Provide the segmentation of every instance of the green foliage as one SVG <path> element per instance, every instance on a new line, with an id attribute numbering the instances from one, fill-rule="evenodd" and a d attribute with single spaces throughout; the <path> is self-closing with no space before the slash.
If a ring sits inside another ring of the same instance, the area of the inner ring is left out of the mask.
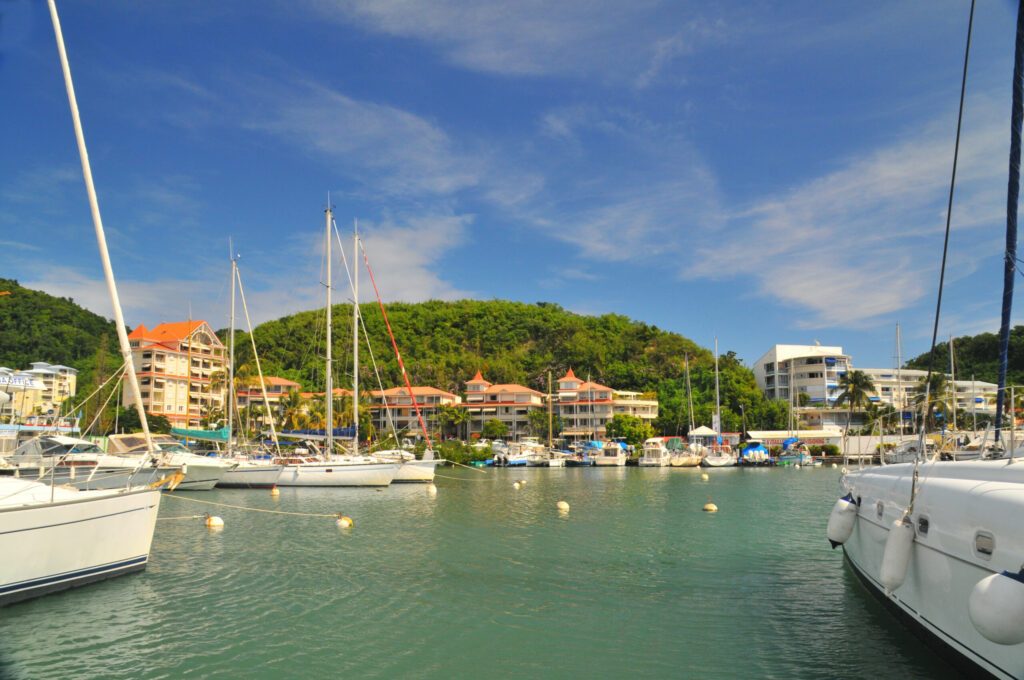
<path id="1" fill-rule="evenodd" d="M 970 380 L 972 376 L 979 381 L 998 383 L 999 338 L 997 333 L 983 333 L 978 335 L 955 338 L 954 345 L 957 379 Z M 1007 384 L 1024 384 L 1024 326 L 1016 326 L 1011 329 L 1009 347 Z M 933 370 L 939 372 L 949 372 L 949 343 L 938 343 L 935 348 Z M 927 370 L 931 361 L 928 351 L 906 362 L 908 368 Z"/>
<path id="2" fill-rule="evenodd" d="M 492 419 L 483 424 L 481 437 L 488 439 L 499 439 L 505 437 L 508 433 L 508 427 L 503 421 L 496 419 Z"/>
<path id="3" fill-rule="evenodd" d="M 490 458 L 492 454 L 489 448 L 485 449 L 476 449 L 457 440 L 447 440 L 436 444 L 434 448 L 435 452 L 435 457 L 461 464 L 467 465 L 475 461 L 482 461 Z"/>
<path id="4" fill-rule="evenodd" d="M 611 438 L 624 438 L 627 443 L 635 447 L 641 446 L 646 439 L 655 436 L 654 430 L 650 423 L 638 417 L 620 414 L 615 416 L 606 424 L 606 433 Z"/>
<path id="5" fill-rule="evenodd" d="M 121 407 L 118 411 L 118 430 L 125 432 L 136 432 L 141 430 L 141 424 L 135 407 L 129 408 Z M 161 415 L 151 415 L 147 414 L 147 420 L 151 433 L 157 434 L 164 433 L 170 433 L 171 428 L 171 424 L 167 418 Z"/>
<path id="6" fill-rule="evenodd" d="M 549 434 L 549 420 L 551 426 L 550 437 L 557 437 L 563 427 L 561 419 L 557 414 L 551 414 L 550 420 L 548 410 L 531 410 L 528 414 L 529 429 L 532 435 L 537 437 L 544 441 L 548 440 Z"/>

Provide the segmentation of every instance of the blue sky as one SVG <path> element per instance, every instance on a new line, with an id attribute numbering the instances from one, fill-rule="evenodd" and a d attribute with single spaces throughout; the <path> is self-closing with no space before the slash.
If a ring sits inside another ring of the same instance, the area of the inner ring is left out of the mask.
<path id="1" fill-rule="evenodd" d="M 320 305 L 322 211 L 329 191 L 342 229 L 358 218 L 386 300 L 474 297 L 556 302 L 579 313 L 621 313 L 729 350 L 752 362 L 775 342 L 842 344 L 858 366 L 892 365 L 896 321 L 903 323 L 905 357 L 926 350 L 930 339 L 969 2 L 683 2 L 433 0 L 148 3 L 65 1 L 59 6 L 103 214 L 129 325 L 199 317 L 226 326 L 228 237 L 234 237 L 253 315 L 259 321 Z M 0 248 L 5 256 L 1 275 L 75 300 L 110 317 L 46 3 L 0 0 Z M 977 9 L 942 336 L 998 329 L 1015 7 L 1005 0 L 990 0 Z"/>

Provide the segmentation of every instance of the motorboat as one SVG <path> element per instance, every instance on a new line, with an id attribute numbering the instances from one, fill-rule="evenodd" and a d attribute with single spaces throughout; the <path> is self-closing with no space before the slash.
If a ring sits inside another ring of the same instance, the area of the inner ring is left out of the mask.
<path id="1" fill-rule="evenodd" d="M 667 446 L 668 437 L 654 437 L 645 440 L 639 462 L 639 466 L 644 467 L 662 467 L 670 465 L 672 453 Z"/>
<path id="2" fill-rule="evenodd" d="M 759 440 L 748 440 L 740 453 L 739 462 L 740 466 L 766 466 L 773 465 L 775 462 L 768 449 Z"/>
<path id="3" fill-rule="evenodd" d="M 81 489 L 114 489 L 132 486 L 144 486 L 180 470 L 178 466 L 158 465 L 154 460 L 128 456 L 121 456 L 103 453 L 99 446 L 88 440 L 59 435 L 41 435 L 25 441 L 7 457 L 0 473 L 27 479 L 33 479 L 57 485 L 69 484 Z"/>
<path id="4" fill-rule="evenodd" d="M 618 442 L 605 442 L 603 447 L 599 449 L 592 456 L 594 461 L 594 465 L 600 467 L 604 466 L 619 467 L 626 465 L 627 457 L 626 449 Z"/>
<path id="5" fill-rule="evenodd" d="M 781 466 L 814 466 L 815 461 L 806 444 L 794 438 L 783 441 L 783 450 L 777 459 L 777 464 Z"/>
<path id="6" fill-rule="evenodd" d="M 193 453 L 172 436 L 165 434 L 152 434 L 151 440 L 156 449 L 152 453 L 152 457 L 161 465 L 179 467 L 185 476 L 178 488 L 180 490 L 210 490 L 214 488 L 227 471 L 237 467 L 236 462 L 214 457 L 204 456 Z M 141 434 L 113 434 L 108 437 L 107 452 L 127 457 L 131 456 L 138 457 L 150 455 L 145 437 Z"/>

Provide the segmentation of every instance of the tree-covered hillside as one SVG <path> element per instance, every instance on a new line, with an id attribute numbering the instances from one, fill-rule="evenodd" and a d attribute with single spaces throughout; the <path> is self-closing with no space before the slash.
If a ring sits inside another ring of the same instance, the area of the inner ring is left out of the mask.
<path id="1" fill-rule="evenodd" d="M 973 376 L 980 381 L 996 383 L 998 378 L 999 338 L 997 333 L 983 333 L 978 335 L 954 338 L 953 343 L 957 379 L 968 380 Z M 1024 326 L 1016 326 L 1011 330 L 1007 382 L 1014 385 L 1024 384 Z M 949 372 L 949 350 L 948 341 L 937 344 L 935 351 L 935 371 Z M 908 361 L 906 367 L 925 370 L 929 367 L 929 352 L 924 353 Z"/>
<path id="2" fill-rule="evenodd" d="M 684 354 L 690 357 L 695 423 L 710 425 L 714 404 L 714 360 L 711 352 L 684 337 L 619 315 L 585 316 L 568 312 L 556 304 L 461 300 L 456 302 L 394 303 L 386 308 L 411 381 L 460 393 L 477 369 L 492 383 L 518 382 L 546 393 L 549 370 L 555 382 L 570 366 L 579 377 L 620 389 L 657 393 L 660 403 L 659 430 L 666 433 L 686 431 L 689 419 L 685 404 Z M 323 390 L 324 312 L 311 310 L 258 325 L 254 334 L 264 372 L 292 378 L 309 390 Z M 752 374 L 730 351 L 721 357 L 721 384 L 724 430 L 740 431 L 744 411 L 748 428 L 785 428 L 788 416 L 786 403 L 767 401 L 757 387 Z M 379 307 L 365 303 L 360 307 L 385 388 L 400 384 L 401 377 Z M 334 310 L 333 347 L 337 385 L 351 385 L 352 348 L 351 305 L 337 305 Z M 237 363 L 242 373 L 253 371 L 252 354 L 246 334 L 238 333 Z M 361 350 L 361 382 L 366 389 L 377 388 L 364 340 Z"/>

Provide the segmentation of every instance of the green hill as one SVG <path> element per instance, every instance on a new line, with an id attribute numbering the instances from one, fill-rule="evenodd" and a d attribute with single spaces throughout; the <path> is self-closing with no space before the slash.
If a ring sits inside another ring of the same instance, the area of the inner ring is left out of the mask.
<path id="1" fill-rule="evenodd" d="M 555 381 L 571 366 L 577 375 L 619 389 L 656 393 L 660 401 L 659 430 L 667 434 L 686 429 L 684 354 L 690 357 L 695 420 L 699 424 L 710 424 L 714 405 L 714 360 L 711 352 L 682 336 L 620 315 L 584 316 L 567 311 L 555 304 L 464 300 L 452 302 L 394 303 L 386 308 L 411 381 L 459 393 L 478 368 L 491 383 L 516 382 L 546 392 L 549 371 Z M 308 390 L 323 390 L 324 312 L 310 310 L 262 324 L 253 330 L 264 372 L 297 380 Z M 720 358 L 723 426 L 727 431 L 740 431 L 744 411 L 748 428 L 785 428 L 788 416 L 787 404 L 767 401 L 757 387 L 752 373 L 729 351 Z M 364 303 L 361 309 L 384 387 L 401 384 L 401 376 L 378 306 Z M 337 305 L 334 311 L 333 346 L 337 384 L 350 385 L 352 354 L 351 305 Z M 247 335 L 239 332 L 235 356 L 241 372 L 253 372 L 252 354 Z M 368 389 L 377 387 L 364 341 L 361 350 L 361 381 Z"/>
<path id="2" fill-rule="evenodd" d="M 994 383 L 998 383 L 999 338 L 997 333 L 983 333 L 978 335 L 953 338 L 957 379 L 970 380 L 972 375 L 976 380 Z M 1024 326 L 1016 326 L 1011 331 L 1010 339 L 1007 383 L 1013 385 L 1024 385 Z M 949 372 L 949 349 L 948 342 L 936 344 L 935 355 L 935 370 Z M 929 353 L 925 352 L 905 363 L 908 368 L 927 370 L 929 363 Z"/>

